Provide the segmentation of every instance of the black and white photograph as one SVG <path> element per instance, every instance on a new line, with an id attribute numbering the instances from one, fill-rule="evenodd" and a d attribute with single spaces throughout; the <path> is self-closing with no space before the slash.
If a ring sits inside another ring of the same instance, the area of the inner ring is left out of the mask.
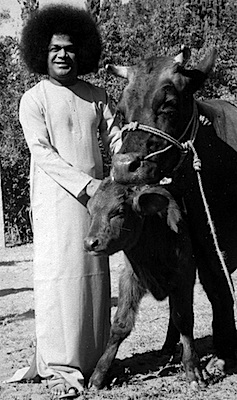
<path id="1" fill-rule="evenodd" d="M 0 400 L 52 400 L 71 399 L 94 400 L 237 400 L 237 79 L 237 0 L 0 0 L 0 366 Z"/>

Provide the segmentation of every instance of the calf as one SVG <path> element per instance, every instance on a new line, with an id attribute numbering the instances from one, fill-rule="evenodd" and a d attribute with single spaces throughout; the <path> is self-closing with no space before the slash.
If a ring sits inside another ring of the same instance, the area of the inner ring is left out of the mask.
<path id="1" fill-rule="evenodd" d="M 182 358 L 188 382 L 194 387 L 198 386 L 198 382 L 201 378 L 198 358 L 194 348 L 193 339 L 193 290 L 195 279 L 195 268 L 192 257 L 192 250 L 186 225 L 182 217 L 179 207 L 167 190 L 160 186 L 146 186 L 133 188 L 116 183 L 107 178 L 103 181 L 95 194 L 88 202 L 88 209 L 91 216 L 91 226 L 84 243 L 85 250 L 94 255 L 110 255 L 120 250 L 124 251 L 130 263 L 126 267 L 120 277 L 118 307 L 111 329 L 110 336 L 105 352 L 100 359 L 90 380 L 89 386 L 101 388 L 107 372 L 116 355 L 119 345 L 130 333 L 134 325 L 136 313 L 141 299 L 148 289 L 157 300 L 162 300 L 169 296 L 171 316 L 168 329 L 169 335 L 181 335 L 181 340 L 183 347 L 183 354 Z"/>

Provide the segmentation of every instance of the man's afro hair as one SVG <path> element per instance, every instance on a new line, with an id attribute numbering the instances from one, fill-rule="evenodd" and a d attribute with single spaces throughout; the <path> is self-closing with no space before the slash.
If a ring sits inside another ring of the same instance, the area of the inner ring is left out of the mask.
<path id="1" fill-rule="evenodd" d="M 76 57 L 78 64 L 78 75 L 83 75 L 97 70 L 101 52 L 101 40 L 100 35 L 95 23 L 89 13 L 82 9 L 77 8 L 70 5 L 65 5 L 61 4 L 55 5 L 46 5 L 41 9 L 36 10 L 28 20 L 22 31 L 22 35 L 20 45 L 21 53 L 22 57 L 28 68 L 32 72 L 46 75 L 48 73 L 47 68 L 48 49 L 51 39 L 54 34 L 65 34 L 69 35 L 76 49 Z"/>

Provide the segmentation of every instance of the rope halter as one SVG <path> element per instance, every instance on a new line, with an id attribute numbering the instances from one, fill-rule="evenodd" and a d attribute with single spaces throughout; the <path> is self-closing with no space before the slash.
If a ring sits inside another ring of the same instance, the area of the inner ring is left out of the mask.
<path id="1" fill-rule="evenodd" d="M 184 155 L 188 152 L 188 147 L 187 143 L 179 143 L 188 131 L 191 125 L 193 125 L 190 140 L 192 143 L 195 140 L 197 133 L 199 125 L 198 112 L 196 103 L 194 100 L 193 107 L 193 111 L 192 116 L 188 124 L 180 138 L 177 140 L 165 132 L 161 130 L 147 125 L 141 124 L 137 122 L 132 122 L 122 128 L 122 132 L 127 131 L 134 131 L 138 129 L 155 135 L 160 137 L 166 140 L 171 144 L 144 157 L 144 161 L 145 160 L 149 159 L 154 156 L 165 152 L 169 150 L 174 144 Z"/>

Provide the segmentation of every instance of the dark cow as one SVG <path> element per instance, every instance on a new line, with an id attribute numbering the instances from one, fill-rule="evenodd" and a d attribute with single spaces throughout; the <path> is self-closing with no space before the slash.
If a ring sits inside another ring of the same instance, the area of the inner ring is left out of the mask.
<path id="1" fill-rule="evenodd" d="M 137 310 L 142 297 L 148 289 L 158 301 L 169 296 L 171 314 L 170 329 L 176 328 L 181 335 L 181 341 L 183 345 L 183 354 L 182 358 L 188 382 L 195 388 L 201 379 L 201 375 L 199 371 L 199 361 L 193 345 L 193 290 L 195 278 L 195 266 L 193 261 L 191 244 L 186 224 L 181 215 L 180 209 L 168 191 L 159 186 L 155 187 L 131 188 L 106 179 L 88 203 L 88 207 L 91 217 L 91 224 L 89 233 L 84 245 L 85 249 L 94 255 L 112 254 L 123 249 L 131 264 L 126 267 L 120 277 L 118 307 L 110 332 L 110 337 L 104 354 L 99 361 L 88 385 L 100 388 L 121 343 L 130 333 L 133 327 Z"/>
<path id="2" fill-rule="evenodd" d="M 235 359 L 236 343 L 236 334 L 233 305 L 233 299 L 210 233 L 196 172 L 193 167 L 193 151 L 201 160 L 202 166 L 200 174 L 203 188 L 213 221 L 220 250 L 224 253 L 226 264 L 230 273 L 236 269 L 237 263 L 237 154 L 236 150 L 237 136 L 237 107 L 219 99 L 202 102 L 194 101 L 193 95 L 204 81 L 214 65 L 216 57 L 215 49 L 209 52 L 195 69 L 186 69 L 185 65 L 191 53 L 185 47 L 177 57 L 161 57 L 148 59 L 133 67 L 119 67 L 111 66 L 107 68 L 118 75 L 128 79 L 128 84 L 123 93 L 118 107 L 128 125 L 123 132 L 123 144 L 120 151 L 113 159 L 111 176 L 117 181 L 124 184 L 139 184 L 159 182 L 163 177 L 170 177 L 178 195 L 182 197 L 187 214 L 192 242 L 198 266 L 200 280 L 212 305 L 213 313 L 213 341 L 217 357 L 224 360 Z M 201 122 L 200 114 L 207 116 L 212 123 L 205 124 Z"/>

